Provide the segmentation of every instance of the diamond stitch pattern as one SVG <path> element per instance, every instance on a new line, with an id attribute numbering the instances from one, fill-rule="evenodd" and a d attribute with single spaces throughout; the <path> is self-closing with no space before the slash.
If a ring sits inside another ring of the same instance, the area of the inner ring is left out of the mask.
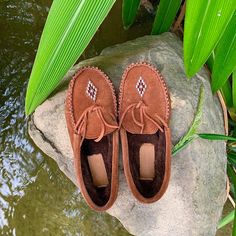
<path id="1" fill-rule="evenodd" d="M 144 94 L 147 87 L 147 86 L 143 78 L 142 79 L 141 75 L 136 85 L 136 88 L 140 96 L 143 97 Z"/>
<path id="2" fill-rule="evenodd" d="M 91 81 L 89 81 L 87 87 L 86 92 L 89 97 L 94 101 L 96 100 L 97 93 L 97 89 Z"/>

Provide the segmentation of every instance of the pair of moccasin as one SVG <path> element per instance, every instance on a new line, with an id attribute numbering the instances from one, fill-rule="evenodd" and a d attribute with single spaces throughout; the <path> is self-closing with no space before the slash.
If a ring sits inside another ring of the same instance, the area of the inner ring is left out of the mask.
<path id="1" fill-rule="evenodd" d="M 124 171 L 129 186 L 135 198 L 144 203 L 151 203 L 157 201 L 163 195 L 167 188 L 170 176 L 171 150 L 170 130 L 168 126 L 170 115 L 170 102 L 167 87 L 160 73 L 152 66 L 146 63 L 136 63 L 129 66 L 124 73 L 120 88 L 119 101 L 119 115 L 117 111 L 117 100 L 113 86 L 107 75 L 97 68 L 91 67 L 83 68 L 79 70 L 71 81 L 68 89 L 66 101 L 66 117 L 68 130 L 74 154 L 74 160 L 76 173 L 79 187 L 88 205 L 93 209 L 97 211 L 103 211 L 111 207 L 117 197 L 118 189 L 118 171 L 119 133 L 121 138 Z"/>

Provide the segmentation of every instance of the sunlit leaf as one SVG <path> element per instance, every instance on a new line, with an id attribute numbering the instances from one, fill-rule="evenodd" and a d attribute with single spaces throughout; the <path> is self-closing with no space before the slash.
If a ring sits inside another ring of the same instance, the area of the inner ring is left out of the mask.
<path id="1" fill-rule="evenodd" d="M 217 91 L 218 89 L 222 87 L 222 86 L 229 77 L 233 71 L 236 67 L 236 12 L 235 12 L 224 33 L 222 37 L 217 46 L 215 53 L 215 59 L 212 72 L 212 88 L 213 92 Z"/>
<path id="2" fill-rule="evenodd" d="M 220 90 L 225 102 L 226 106 L 229 108 L 231 108 L 233 105 L 232 90 L 231 85 L 229 81 L 226 81 L 224 85 L 222 86 L 221 90 Z M 215 60 L 215 52 L 214 50 L 210 56 L 207 61 L 207 65 L 210 71 L 212 71 L 214 62 Z"/>
<path id="3" fill-rule="evenodd" d="M 218 225 L 218 229 L 222 228 L 226 225 L 230 223 L 234 220 L 234 216 L 235 212 L 234 210 L 232 211 L 222 219 L 220 221 Z"/>
<path id="4" fill-rule="evenodd" d="M 123 0 L 122 7 L 122 15 L 123 25 L 125 29 L 127 29 L 134 23 L 137 13 L 138 10 L 140 5 L 141 0 Z"/>
<path id="5" fill-rule="evenodd" d="M 160 34 L 169 30 L 171 26 L 180 7 L 182 0 L 161 0 L 159 4 L 158 8 L 154 22 L 152 29 L 152 34 Z"/>
<path id="6" fill-rule="evenodd" d="M 223 33 L 234 12 L 236 8 L 236 0 L 218 0 L 220 1 L 212 0 L 187 0 L 186 9 L 185 21 L 184 26 L 184 62 L 186 73 L 189 77 L 193 76 L 201 67 L 206 61 L 215 47 Z"/>
<path id="7" fill-rule="evenodd" d="M 104 1 L 96 0 L 72 0 L 68 1 L 62 0 L 54 0 L 50 11 L 47 20 L 40 42 L 40 43 L 28 86 L 26 98 L 26 113 L 29 114 L 33 112 L 37 106 L 45 100 L 57 86 L 67 72 L 80 56 L 88 44 L 113 5 L 116 0 L 102 0 Z"/>
<path id="8" fill-rule="evenodd" d="M 182 150 L 186 148 L 197 136 L 193 136 L 189 138 L 184 141 L 181 141 L 182 140 L 181 138 L 180 142 L 176 144 L 172 150 L 172 156 L 174 156 Z"/>
<path id="9" fill-rule="evenodd" d="M 183 149 L 192 141 L 197 137 L 197 131 L 201 123 L 202 112 L 203 108 L 204 94 L 204 88 L 205 87 L 201 86 L 197 109 L 194 119 L 188 131 L 180 140 L 174 147 L 172 150 L 172 155 L 174 155 L 176 154 Z"/>

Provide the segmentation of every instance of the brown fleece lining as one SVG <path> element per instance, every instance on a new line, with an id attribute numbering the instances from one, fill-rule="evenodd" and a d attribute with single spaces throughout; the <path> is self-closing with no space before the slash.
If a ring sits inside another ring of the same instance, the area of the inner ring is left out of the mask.
<path id="1" fill-rule="evenodd" d="M 108 202 L 110 195 L 111 187 L 111 183 L 112 161 L 112 147 L 113 143 L 112 138 L 112 134 L 110 134 L 105 136 L 98 142 L 93 141 L 95 140 L 85 139 L 83 142 L 81 149 L 81 162 L 82 174 L 85 186 L 87 191 L 94 203 L 95 203 L 99 206 L 103 206 Z M 105 165 L 107 176 L 109 183 L 106 187 L 98 187 L 94 185 L 93 180 L 88 161 L 88 156 L 94 155 L 95 154 L 101 154 Z"/>
<path id="2" fill-rule="evenodd" d="M 129 156 L 130 170 L 135 184 L 139 192 L 146 198 L 150 198 L 156 195 L 159 191 L 162 185 L 164 179 L 165 169 L 166 145 L 165 134 L 159 131 L 155 134 L 132 134 L 128 132 L 127 133 L 128 144 L 129 150 Z M 142 180 L 140 177 L 140 147 L 145 143 L 153 144 L 155 148 L 155 171 L 153 180 Z"/>

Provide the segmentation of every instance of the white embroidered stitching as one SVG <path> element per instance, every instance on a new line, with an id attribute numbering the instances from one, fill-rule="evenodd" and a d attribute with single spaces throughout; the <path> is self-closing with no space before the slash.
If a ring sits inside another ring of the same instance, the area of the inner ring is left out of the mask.
<path id="1" fill-rule="evenodd" d="M 89 80 L 86 90 L 87 95 L 94 101 L 96 100 L 97 93 L 97 89 L 91 81 Z"/>
<path id="2" fill-rule="evenodd" d="M 140 96 L 143 97 L 144 94 L 146 90 L 147 86 L 143 78 L 142 77 L 141 75 L 136 85 L 136 88 Z"/>

